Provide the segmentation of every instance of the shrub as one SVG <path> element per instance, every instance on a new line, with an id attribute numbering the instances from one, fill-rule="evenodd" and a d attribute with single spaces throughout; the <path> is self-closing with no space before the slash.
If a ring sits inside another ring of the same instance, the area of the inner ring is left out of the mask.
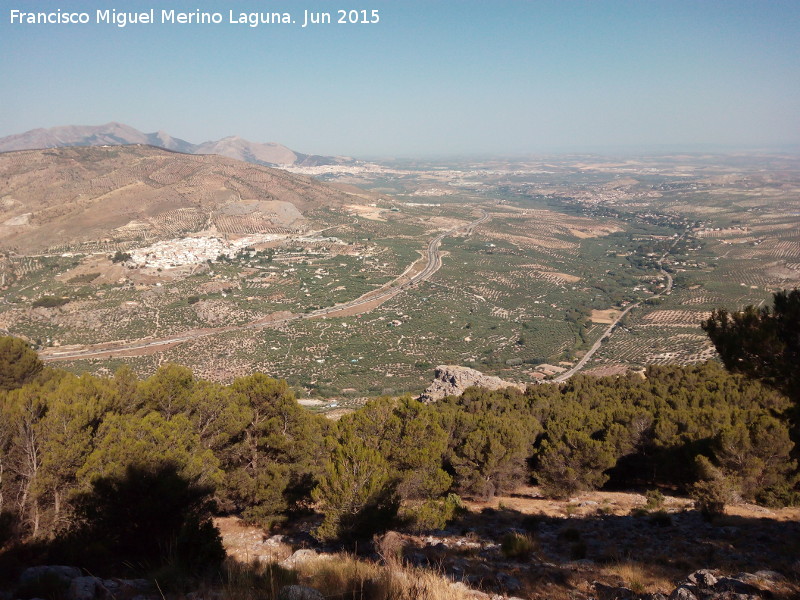
<path id="1" fill-rule="evenodd" d="M 697 467 L 701 474 L 701 479 L 691 486 L 690 495 L 694 500 L 695 508 L 700 511 L 706 519 L 711 520 L 724 514 L 725 505 L 731 501 L 733 496 L 732 485 L 719 469 L 713 466 L 706 457 L 699 455 L 696 460 Z"/>
<path id="2" fill-rule="evenodd" d="M 405 524 L 407 528 L 414 532 L 419 532 L 439 529 L 443 529 L 459 510 L 463 509 L 463 502 L 459 496 L 451 493 L 444 499 L 430 499 L 414 506 L 406 506 L 399 511 L 398 515 Z"/>
<path id="3" fill-rule="evenodd" d="M 665 498 L 663 494 L 659 490 L 649 490 L 645 493 L 646 503 L 644 508 L 648 510 L 658 510 L 662 508 L 664 504 Z"/>
<path id="4" fill-rule="evenodd" d="M 406 539 L 400 534 L 394 531 L 390 531 L 383 535 L 377 535 L 373 536 L 373 545 L 377 553 L 386 564 L 401 564 L 406 543 Z"/>
<path id="5" fill-rule="evenodd" d="M 560 532 L 560 536 L 567 541 L 575 542 L 580 540 L 581 536 L 580 531 L 573 527 L 569 527 Z"/>
<path id="6" fill-rule="evenodd" d="M 535 546 L 534 542 L 531 536 L 515 532 L 509 532 L 501 539 L 501 551 L 506 558 L 510 558 L 521 559 L 529 557 Z"/>
<path id="7" fill-rule="evenodd" d="M 520 523 L 520 527 L 526 531 L 531 532 L 535 532 L 539 527 L 542 522 L 542 516 L 535 514 L 527 514 L 522 517 Z"/>
<path id="8" fill-rule="evenodd" d="M 587 544 L 583 541 L 579 541 L 572 544 L 570 548 L 570 556 L 572 560 L 580 560 L 586 558 L 587 552 Z"/>
<path id="9" fill-rule="evenodd" d="M 780 483 L 761 491 L 756 497 L 757 502 L 762 505 L 772 508 L 777 508 L 789 506 L 800 506 L 800 491 L 795 491 L 790 483 Z"/>
<path id="10" fill-rule="evenodd" d="M 723 515 L 725 506 L 729 501 L 730 490 L 728 485 L 720 480 L 703 480 L 694 484 L 691 490 L 691 495 L 694 500 L 694 506 L 706 519 L 711 520 Z"/>
<path id="11" fill-rule="evenodd" d="M 672 525 L 672 518 L 670 514 L 663 510 L 659 510 L 651 514 L 649 518 L 650 523 L 660 527 L 667 527 Z"/>

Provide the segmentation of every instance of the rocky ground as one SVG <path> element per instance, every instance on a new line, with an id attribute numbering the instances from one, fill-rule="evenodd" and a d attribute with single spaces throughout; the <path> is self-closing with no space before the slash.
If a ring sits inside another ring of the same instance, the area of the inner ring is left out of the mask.
<path id="1" fill-rule="evenodd" d="M 703 600 L 710 598 L 800 598 L 800 509 L 771 510 L 749 505 L 730 506 L 727 516 L 713 524 L 704 520 L 687 499 L 667 496 L 662 510 L 644 511 L 645 496 L 633 493 L 591 492 L 563 502 L 538 498 L 537 488 L 524 488 L 513 496 L 496 498 L 489 503 L 468 503 L 469 511 L 446 529 L 421 535 L 391 532 L 378 539 L 368 558 L 379 560 L 397 558 L 405 565 L 438 571 L 478 598 L 507 597 L 566 599 L 657 597 Z M 311 524 L 295 532 L 270 536 L 229 519 L 218 522 L 229 554 L 245 561 L 256 560 L 275 561 L 291 569 L 304 560 L 332 560 L 335 548 L 316 546 L 307 532 Z M 704 568 L 709 575 L 696 581 L 688 575 Z M 527 542 L 513 544 L 522 537 Z"/>
<path id="2" fill-rule="evenodd" d="M 281 533 L 266 532 L 231 517 L 216 519 L 229 559 L 240 565 L 277 565 L 285 571 L 296 571 L 299 584 L 275 590 L 266 596 L 280 600 L 320 600 L 326 598 L 381 600 L 386 594 L 330 592 L 328 573 L 352 571 L 354 563 L 364 565 L 358 589 L 385 589 L 387 580 L 438 580 L 436 593 L 426 592 L 432 600 L 652 600 L 792 600 L 800 598 L 800 508 L 772 510 L 745 504 L 729 507 L 725 516 L 712 524 L 703 519 L 685 498 L 667 496 L 659 510 L 646 510 L 644 495 L 618 492 L 592 492 L 561 502 L 539 497 L 537 488 L 529 487 L 485 503 L 469 502 L 466 511 L 445 529 L 416 535 L 391 531 L 358 548 L 357 556 L 342 553 L 342 548 L 317 544 L 309 532 L 317 524 L 312 520 L 298 521 Z M 42 581 L 59 581 L 65 600 L 158 599 L 166 597 L 191 600 L 221 600 L 226 595 L 213 587 L 179 596 L 165 595 L 150 581 L 95 577 L 72 566 L 31 567 L 22 574 L 16 590 L 0 592 L 0 600 L 41 597 L 30 593 L 41 588 Z M 416 598 L 410 586 L 398 598 Z M 261 598 L 260 592 L 247 598 Z"/>

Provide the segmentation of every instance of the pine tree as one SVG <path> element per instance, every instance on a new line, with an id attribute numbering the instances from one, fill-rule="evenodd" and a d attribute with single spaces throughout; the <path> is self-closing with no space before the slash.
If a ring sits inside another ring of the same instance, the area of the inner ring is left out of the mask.
<path id="1" fill-rule="evenodd" d="M 603 442 L 592 439 L 583 432 L 571 432 L 552 442 L 545 441 L 540 448 L 534 475 L 545 494 L 555 498 L 567 498 L 579 492 L 600 488 L 608 479 L 607 470 L 614 466 L 616 459 Z"/>
<path id="2" fill-rule="evenodd" d="M 790 439 L 787 425 L 768 415 L 762 415 L 747 424 L 740 422 L 722 431 L 715 440 L 714 453 L 720 468 L 734 484 L 742 498 L 751 502 L 771 488 L 789 480 L 798 463 L 789 457 L 794 446 Z"/>
<path id="3" fill-rule="evenodd" d="M 0 336 L 0 390 L 9 390 L 18 388 L 32 380 L 41 372 L 43 365 L 38 356 L 23 340 L 9 336 Z"/>
<path id="4" fill-rule="evenodd" d="M 392 480 L 390 467 L 387 461 L 375 450 L 366 446 L 358 437 L 346 434 L 344 439 L 338 444 L 326 466 L 318 485 L 312 492 L 312 497 L 325 518 L 314 534 L 322 540 L 357 538 L 369 535 L 385 527 L 397 512 L 398 504 L 395 492 L 396 482 Z"/>
<path id="5" fill-rule="evenodd" d="M 282 519 L 285 513 L 310 494 L 319 474 L 322 461 L 322 444 L 324 424 L 321 419 L 300 407 L 286 382 L 258 373 L 234 381 L 230 388 L 231 411 L 227 415 L 220 414 L 216 426 L 227 424 L 230 428 L 221 435 L 230 435 L 230 443 L 218 450 L 226 473 L 221 491 L 221 497 L 227 509 L 239 511 L 250 521 L 268 527 Z M 198 406 L 206 406 L 195 414 L 207 414 L 214 406 L 199 402 Z M 244 425 L 237 434 L 236 425 Z"/>
<path id="6" fill-rule="evenodd" d="M 729 313 L 723 309 L 715 310 L 710 317 L 702 326 L 715 346 L 726 367 L 733 372 L 738 372 L 761 380 L 785 393 L 800 405 L 800 307 L 800 290 L 796 289 L 789 292 L 784 290 L 773 295 L 773 308 L 767 307 L 757 308 L 751 305 L 739 312 Z"/>
<path id="7" fill-rule="evenodd" d="M 204 485 L 217 485 L 221 476 L 218 460 L 211 451 L 202 447 L 198 434 L 194 431 L 188 418 L 183 415 L 176 415 L 168 421 L 161 413 L 151 412 L 146 414 L 124 415 L 109 413 L 100 425 L 95 438 L 95 447 L 77 473 L 78 480 L 85 488 L 99 477 L 122 477 L 128 467 L 154 468 L 165 462 L 176 465 L 180 475 Z"/>

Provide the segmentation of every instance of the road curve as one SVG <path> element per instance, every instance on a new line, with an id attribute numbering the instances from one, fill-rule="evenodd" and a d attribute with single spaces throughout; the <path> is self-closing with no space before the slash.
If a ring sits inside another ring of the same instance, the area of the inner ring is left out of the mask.
<path id="1" fill-rule="evenodd" d="M 40 352 L 40 358 L 45 361 L 71 360 L 112 355 L 125 355 L 145 351 L 158 351 L 188 341 L 234 331 L 255 330 L 283 325 L 294 321 L 332 316 L 377 302 L 381 302 L 398 294 L 410 287 L 427 280 L 441 268 L 442 262 L 439 248 L 443 239 L 448 236 L 462 233 L 469 234 L 478 226 L 488 221 L 491 216 L 481 208 L 482 216 L 476 220 L 441 233 L 429 242 L 425 255 L 426 264 L 423 270 L 409 278 L 402 275 L 396 279 L 387 287 L 367 293 L 351 301 L 305 313 L 294 314 L 281 318 L 267 321 L 263 319 L 242 325 L 190 331 L 166 337 L 123 342 L 112 342 L 63 350 L 47 349 Z M 367 308 L 361 312 L 367 312 L 372 309 Z"/>
<path id="2" fill-rule="evenodd" d="M 606 329 L 599 339 L 595 342 L 582 358 L 571 368 L 558 376 L 553 378 L 552 381 L 560 383 L 565 381 L 581 370 L 593 355 L 601 346 L 604 341 L 609 338 L 617 324 L 632 310 L 640 306 L 642 301 L 638 301 L 626 307 Z M 685 231 L 680 237 L 676 238 L 672 244 L 657 261 L 661 274 L 665 275 L 667 282 L 664 290 L 655 295 L 651 298 L 658 298 L 669 294 L 673 287 L 673 279 L 670 273 L 663 269 L 663 261 L 669 254 L 672 249 L 686 233 Z"/>

